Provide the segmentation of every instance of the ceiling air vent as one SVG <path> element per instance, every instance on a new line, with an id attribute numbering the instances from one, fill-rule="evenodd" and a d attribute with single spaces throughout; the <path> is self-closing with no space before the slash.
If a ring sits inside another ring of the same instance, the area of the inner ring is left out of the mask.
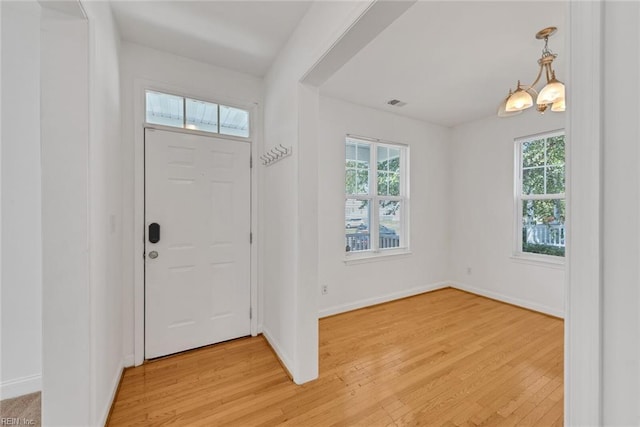
<path id="1" fill-rule="evenodd" d="M 393 99 L 389 101 L 388 100 L 387 104 L 393 106 L 398 107 L 402 107 L 406 105 L 406 103 L 401 101 L 397 99 Z"/>

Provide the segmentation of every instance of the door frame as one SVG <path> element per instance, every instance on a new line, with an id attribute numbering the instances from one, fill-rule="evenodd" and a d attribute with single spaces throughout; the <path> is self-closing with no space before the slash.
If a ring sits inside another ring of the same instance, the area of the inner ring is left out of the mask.
<path id="1" fill-rule="evenodd" d="M 133 253 L 134 257 L 134 293 L 133 297 L 134 349 L 133 360 L 125 360 L 125 366 L 131 365 L 138 366 L 144 362 L 144 321 L 145 284 L 144 243 L 145 234 L 144 225 L 145 198 L 144 171 L 145 158 L 144 154 L 144 140 L 145 128 L 208 136 L 221 136 L 192 130 L 145 124 L 145 90 L 153 90 L 241 108 L 249 111 L 251 135 L 249 139 L 241 139 L 225 135 L 223 139 L 243 141 L 250 144 L 251 159 L 257 159 L 261 142 L 261 121 L 259 115 L 259 107 L 257 103 L 249 104 L 226 99 L 222 97 L 213 99 L 195 94 L 182 88 L 145 79 L 135 79 L 134 84 L 134 190 L 134 249 Z M 251 230 L 253 238 L 250 250 L 250 305 L 252 313 L 250 321 L 250 332 L 253 337 L 261 332 L 261 299 L 259 295 L 258 260 L 258 233 L 259 185 L 256 163 L 252 161 L 253 165 L 250 169 L 250 206 Z"/>

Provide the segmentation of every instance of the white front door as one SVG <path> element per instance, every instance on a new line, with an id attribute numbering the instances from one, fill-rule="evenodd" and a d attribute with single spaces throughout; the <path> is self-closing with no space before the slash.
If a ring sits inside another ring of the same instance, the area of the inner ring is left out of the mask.
<path id="1" fill-rule="evenodd" d="M 250 143 L 176 132 L 145 129 L 145 358 L 150 359 L 251 334 L 250 333 Z"/>

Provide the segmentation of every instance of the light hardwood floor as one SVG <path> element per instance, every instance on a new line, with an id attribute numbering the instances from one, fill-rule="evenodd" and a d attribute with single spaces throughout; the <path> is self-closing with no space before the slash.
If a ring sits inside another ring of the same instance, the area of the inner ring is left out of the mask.
<path id="1" fill-rule="evenodd" d="M 563 321 L 453 289 L 445 289 L 320 320 L 320 379 L 301 386 L 293 385 L 262 337 L 246 338 L 193 351 L 126 370 L 110 418 L 109 426 L 152 425 L 203 426 L 227 425 L 236 426 L 323 426 L 488 425 L 531 425 L 546 426 L 563 425 Z"/>

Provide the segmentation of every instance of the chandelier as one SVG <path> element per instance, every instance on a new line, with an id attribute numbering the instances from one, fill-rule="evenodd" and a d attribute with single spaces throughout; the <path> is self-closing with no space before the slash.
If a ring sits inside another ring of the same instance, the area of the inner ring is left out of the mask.
<path id="1" fill-rule="evenodd" d="M 547 27 L 536 33 L 535 39 L 544 40 L 544 47 L 542 51 L 542 56 L 538 59 L 539 69 L 537 76 L 531 85 L 524 85 L 518 80 L 517 86 L 515 90 L 510 89 L 508 95 L 499 106 L 498 111 L 498 117 L 507 117 L 519 114 L 526 109 L 533 106 L 533 97 L 536 96 L 536 108 L 538 112 L 543 113 L 548 109 L 554 112 L 560 112 L 565 111 L 565 88 L 563 83 L 556 79 L 555 72 L 552 67 L 552 63 L 557 56 L 548 47 L 548 38 L 557 31 L 557 27 Z M 547 83 L 539 93 L 535 88 L 544 73 Z"/>

